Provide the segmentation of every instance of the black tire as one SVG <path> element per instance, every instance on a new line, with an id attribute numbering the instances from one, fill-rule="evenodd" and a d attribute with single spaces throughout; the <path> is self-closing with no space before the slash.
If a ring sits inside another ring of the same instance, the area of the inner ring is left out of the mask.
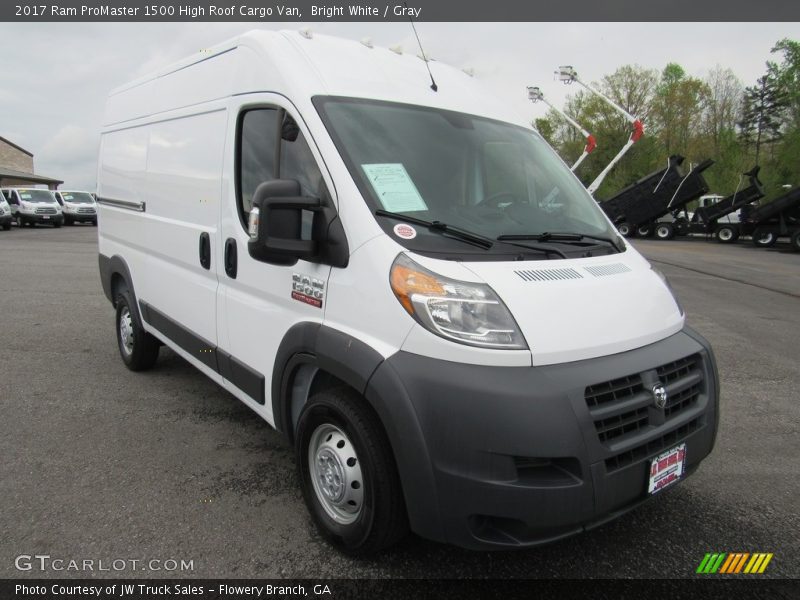
<path id="1" fill-rule="evenodd" d="M 67 217 L 65 217 L 64 220 L 64 224 L 69 226 L 74 225 L 74 221 L 71 219 Z"/>
<path id="2" fill-rule="evenodd" d="M 618 226 L 618 230 L 621 235 L 627 238 L 633 236 L 633 230 L 630 224 L 625 221 Z"/>
<path id="3" fill-rule="evenodd" d="M 675 235 L 675 230 L 674 226 L 670 223 L 657 223 L 655 230 L 655 237 L 660 240 L 668 240 L 672 239 Z"/>
<path id="4" fill-rule="evenodd" d="M 62 222 L 60 221 L 54 221 L 53 223 L 53 227 L 55 228 L 59 228 L 62 226 Z"/>
<path id="5" fill-rule="evenodd" d="M 3 225 L 3 230 L 8 231 L 11 229 L 11 223 L 9 222 L 4 224 Z"/>
<path id="6" fill-rule="evenodd" d="M 638 237 L 645 238 L 650 237 L 653 233 L 653 224 L 649 223 L 644 225 L 639 226 L 636 230 L 636 234 Z"/>
<path id="7" fill-rule="evenodd" d="M 313 395 L 302 411 L 298 421 L 295 445 L 299 478 L 305 502 L 314 522 L 322 535 L 340 550 L 352 555 L 370 555 L 387 548 L 401 539 L 409 529 L 401 485 L 391 448 L 379 420 L 362 398 L 348 388 L 336 388 Z M 336 498 L 324 501 L 324 492 L 316 489 L 325 487 L 332 482 L 317 471 L 317 485 L 312 480 L 310 451 L 313 444 L 315 469 L 328 468 L 327 473 L 339 473 L 342 497 L 338 499 L 345 511 L 335 506 Z M 347 500 L 351 490 L 363 490 L 356 500 Z M 333 435 L 339 440 L 336 446 L 326 445 Z M 343 515 L 336 518 L 331 513 Z"/>
<path id="8" fill-rule="evenodd" d="M 125 365 L 132 371 L 140 371 L 149 369 L 154 365 L 158 357 L 160 343 L 143 329 L 138 313 L 134 308 L 129 291 L 125 288 L 117 297 L 117 306 L 115 324 L 116 333 L 120 355 Z M 125 330 L 130 332 L 130 337 L 126 336 L 126 341 L 123 341 L 123 319 L 126 319 Z"/>
<path id="9" fill-rule="evenodd" d="M 719 242 L 725 244 L 735 243 L 738 239 L 739 235 L 738 227 L 730 225 L 721 225 L 716 228 L 714 235 L 715 239 Z"/>
<path id="10" fill-rule="evenodd" d="M 752 236 L 752 241 L 755 246 L 759 247 L 768 248 L 773 246 L 776 244 L 778 237 L 774 231 L 768 228 L 757 227 Z"/>
<path id="11" fill-rule="evenodd" d="M 796 230 L 792 235 L 790 240 L 792 249 L 796 251 L 800 251 L 800 230 Z"/>

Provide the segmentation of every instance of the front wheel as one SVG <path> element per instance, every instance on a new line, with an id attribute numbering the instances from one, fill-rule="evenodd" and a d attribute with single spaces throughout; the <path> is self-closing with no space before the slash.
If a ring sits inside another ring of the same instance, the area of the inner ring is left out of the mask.
<path id="1" fill-rule="evenodd" d="M 3 224 L 3 230 L 7 231 L 11 229 L 11 222 L 8 222 Z"/>
<path id="2" fill-rule="evenodd" d="M 755 246 L 767 248 L 774 246 L 777 241 L 777 236 L 775 232 L 765 228 L 757 228 L 752 235 L 752 241 Z"/>
<path id="3" fill-rule="evenodd" d="M 800 230 L 796 230 L 792 235 L 791 238 L 791 245 L 792 249 L 796 251 L 800 251 Z"/>
<path id="4" fill-rule="evenodd" d="M 378 552 L 392 545 L 404 536 L 408 527 L 401 485 L 390 446 L 379 420 L 360 396 L 346 388 L 337 388 L 316 394 L 307 403 L 299 418 L 295 443 L 299 476 L 306 505 L 321 534 L 342 551 L 356 555 L 366 555 Z"/>
<path id="5" fill-rule="evenodd" d="M 54 221 L 53 223 L 53 227 L 55 228 L 59 228 L 62 226 L 62 222 L 60 221 Z"/>
<path id="6" fill-rule="evenodd" d="M 138 315 L 133 308 L 130 292 L 126 289 L 120 293 L 117 299 L 116 324 L 118 346 L 121 357 L 126 366 L 133 371 L 139 371 L 151 368 L 157 360 L 159 349 L 159 343 L 155 338 L 144 330 Z"/>

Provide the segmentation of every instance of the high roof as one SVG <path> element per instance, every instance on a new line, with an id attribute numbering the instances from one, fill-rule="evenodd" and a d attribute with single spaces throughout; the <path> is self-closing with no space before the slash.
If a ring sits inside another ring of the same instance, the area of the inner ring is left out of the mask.
<path id="1" fill-rule="evenodd" d="M 498 100 L 493 89 L 485 83 L 459 69 L 432 60 L 429 65 L 439 89 L 433 92 L 425 63 L 414 51 L 401 53 L 355 41 L 330 36 L 289 31 L 254 30 L 203 51 L 114 90 L 110 94 L 105 124 L 119 123 L 176 108 L 250 92 L 272 92 L 282 94 L 295 103 L 306 105 L 316 95 L 333 95 L 375 99 L 437 107 L 510 121 L 528 126 L 527 118 L 512 111 Z"/>

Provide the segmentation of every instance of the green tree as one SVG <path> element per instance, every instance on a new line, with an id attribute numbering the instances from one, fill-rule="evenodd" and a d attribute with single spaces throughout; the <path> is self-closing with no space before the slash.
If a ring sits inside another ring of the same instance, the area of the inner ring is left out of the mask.
<path id="1" fill-rule="evenodd" d="M 777 78 L 769 72 L 757 80 L 757 85 L 745 88 L 741 122 L 740 120 L 741 137 L 745 145 L 755 149 L 755 163 L 759 164 L 761 150 L 762 146 L 775 144 L 782 136 L 783 115 L 785 103 Z"/>
<path id="2" fill-rule="evenodd" d="M 659 137 L 667 155 L 679 153 L 686 154 L 693 140 L 697 138 L 702 116 L 701 106 L 704 98 L 710 94 L 707 84 L 698 79 L 687 76 L 683 68 L 675 63 L 669 63 L 664 69 L 654 95 L 651 117 L 648 124 L 651 131 Z"/>

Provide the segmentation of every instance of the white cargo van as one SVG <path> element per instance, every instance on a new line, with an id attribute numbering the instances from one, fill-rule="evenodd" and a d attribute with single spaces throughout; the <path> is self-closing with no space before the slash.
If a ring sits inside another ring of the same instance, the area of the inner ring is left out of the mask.
<path id="1" fill-rule="evenodd" d="M 2 190 L 11 209 L 12 214 L 17 223 L 21 227 L 28 225 L 32 227 L 38 224 L 50 224 L 57 228 L 61 227 L 63 220 L 61 209 L 52 192 L 44 189 L 28 188 L 7 188 Z"/>
<path id="2" fill-rule="evenodd" d="M 54 192 L 55 197 L 62 209 L 65 225 L 72 225 L 79 222 L 90 223 L 95 226 L 97 225 L 96 201 L 90 192 L 61 190 Z"/>
<path id="3" fill-rule="evenodd" d="M 421 536 L 470 548 L 530 546 L 580 532 L 618 516 L 690 474 L 711 451 L 717 430 L 719 385 L 710 344 L 690 328 L 665 279 L 624 242 L 577 179 L 521 115 L 508 110 L 479 79 L 434 61 L 430 66 L 439 91 L 434 90 L 422 59 L 367 45 L 313 34 L 251 32 L 113 91 L 108 100 L 99 158 L 99 265 L 105 293 L 116 309 L 116 333 L 123 362 L 134 371 L 152 367 L 163 343 L 242 401 L 294 444 L 303 493 L 312 517 L 324 535 L 346 551 L 365 554 L 388 546 L 410 528 Z"/>
<path id="4" fill-rule="evenodd" d="M 13 222 L 13 217 L 10 206 L 7 202 L 5 192 L 0 192 L 0 227 L 6 231 L 10 230 Z"/>

